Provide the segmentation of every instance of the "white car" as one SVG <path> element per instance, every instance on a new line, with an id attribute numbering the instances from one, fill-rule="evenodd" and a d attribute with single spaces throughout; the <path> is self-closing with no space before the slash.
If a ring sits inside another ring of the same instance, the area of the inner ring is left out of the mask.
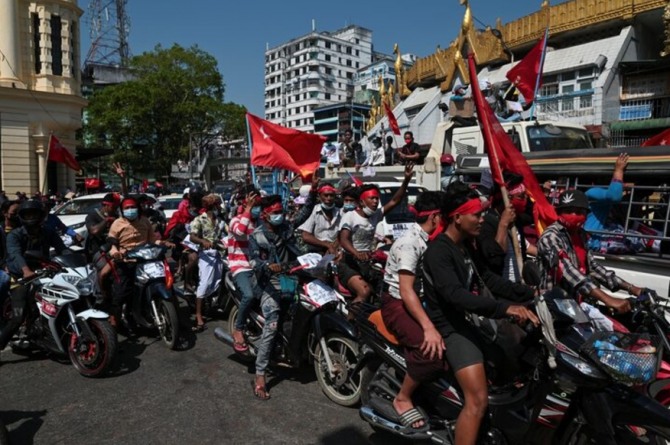
<path id="1" fill-rule="evenodd" d="M 183 194 L 172 194 L 168 195 L 159 196 L 158 200 L 165 215 L 167 221 L 169 221 L 172 216 L 177 210 L 179 205 L 183 199 Z"/>
<path id="2" fill-rule="evenodd" d="M 66 202 L 66 203 L 52 211 L 68 228 L 72 228 L 80 235 L 85 238 L 87 234 L 85 223 L 86 216 L 92 211 L 101 207 L 103 199 L 108 193 L 96 193 L 98 194 L 83 195 Z M 151 194 L 144 194 L 150 198 L 153 203 L 156 203 L 156 198 Z M 153 206 L 160 211 L 160 206 Z"/>

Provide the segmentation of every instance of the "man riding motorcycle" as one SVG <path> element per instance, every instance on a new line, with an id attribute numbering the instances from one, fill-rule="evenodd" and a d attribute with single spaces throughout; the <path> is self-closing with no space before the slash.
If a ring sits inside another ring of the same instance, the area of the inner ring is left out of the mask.
<path id="1" fill-rule="evenodd" d="M 49 256 L 50 248 L 54 248 L 57 254 L 61 254 L 67 250 L 60 236 L 54 231 L 44 226 L 44 222 L 46 218 L 46 211 L 40 201 L 31 199 L 23 202 L 19 208 L 18 215 L 21 226 L 13 230 L 7 237 L 7 266 L 10 274 L 16 278 L 30 279 L 35 276 L 35 272 L 24 255 L 28 251 L 40 251 L 45 257 Z M 4 349 L 23 322 L 26 312 L 26 305 L 30 296 L 31 285 L 20 285 L 11 291 L 12 317 L 0 334 L 0 351 Z"/>

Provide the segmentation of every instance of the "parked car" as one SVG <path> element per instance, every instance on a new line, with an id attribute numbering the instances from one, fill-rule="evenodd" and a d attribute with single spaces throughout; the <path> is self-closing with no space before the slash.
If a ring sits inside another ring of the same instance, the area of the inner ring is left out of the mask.
<path id="1" fill-rule="evenodd" d="M 167 220 L 169 220 L 172 216 L 177 210 L 180 203 L 183 199 L 183 194 L 179 194 L 175 193 L 175 194 L 166 195 L 158 197 L 158 201 L 160 204 Z"/>

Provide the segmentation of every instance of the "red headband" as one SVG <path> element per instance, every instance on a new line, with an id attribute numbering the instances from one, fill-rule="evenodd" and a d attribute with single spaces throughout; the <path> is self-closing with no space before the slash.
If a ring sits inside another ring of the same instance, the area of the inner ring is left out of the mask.
<path id="1" fill-rule="evenodd" d="M 332 193 L 336 194 L 337 192 L 336 188 L 329 184 L 326 184 L 319 188 L 318 191 L 319 194 L 324 193 Z"/>
<path id="2" fill-rule="evenodd" d="M 526 191 L 526 188 L 524 184 L 522 183 L 521 183 L 512 189 L 508 189 L 508 194 L 510 195 L 514 195 L 522 193 Z"/>
<path id="3" fill-rule="evenodd" d="M 414 206 L 410 205 L 408 208 L 409 212 L 413 214 L 416 218 L 428 216 L 441 212 L 440 211 L 439 209 L 427 210 L 420 212 L 418 212 Z"/>
<path id="4" fill-rule="evenodd" d="M 475 214 L 482 212 L 486 207 L 479 198 L 472 198 L 450 213 L 449 213 L 448 217 L 452 217 L 458 214 L 464 215 Z"/>
<path id="5" fill-rule="evenodd" d="M 279 202 L 277 202 L 265 208 L 264 210 L 266 213 L 270 213 L 278 211 L 283 211 L 283 208 L 281 203 Z"/>
<path id="6" fill-rule="evenodd" d="M 369 198 L 375 197 L 379 198 L 379 194 L 378 190 L 374 189 L 370 189 L 360 194 L 360 198 L 361 200 Z"/>
<path id="7" fill-rule="evenodd" d="M 129 205 L 127 204 L 132 204 L 137 207 L 138 205 L 138 203 L 136 199 L 132 198 L 127 198 L 125 199 L 124 199 L 121 205 L 122 208 L 125 208 Z"/>

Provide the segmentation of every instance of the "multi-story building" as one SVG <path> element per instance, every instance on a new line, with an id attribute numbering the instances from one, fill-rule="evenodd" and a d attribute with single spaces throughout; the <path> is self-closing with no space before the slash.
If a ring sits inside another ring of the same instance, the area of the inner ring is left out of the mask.
<path id="1" fill-rule="evenodd" d="M 81 97 L 80 50 L 80 18 L 83 12 L 78 6 L 77 0 L 62 0 L 57 2 L 0 0 L 0 183 L 2 188 L 10 193 L 21 191 L 31 193 L 43 190 L 62 190 L 68 186 L 73 187 L 75 183 L 75 172 L 62 164 L 47 162 L 49 138 L 51 134 L 57 136 L 61 143 L 73 152 L 77 144 L 75 133 L 81 126 L 81 113 L 86 101 Z"/>
<path id="2" fill-rule="evenodd" d="M 351 25 L 333 32 L 318 32 L 313 29 L 311 33 L 292 40 L 279 46 L 266 50 L 265 55 L 265 118 L 275 123 L 288 127 L 310 132 L 314 131 L 314 116 L 312 110 L 317 107 L 352 101 L 354 96 L 354 78 L 359 69 L 373 63 L 372 31 L 355 25 Z"/>

